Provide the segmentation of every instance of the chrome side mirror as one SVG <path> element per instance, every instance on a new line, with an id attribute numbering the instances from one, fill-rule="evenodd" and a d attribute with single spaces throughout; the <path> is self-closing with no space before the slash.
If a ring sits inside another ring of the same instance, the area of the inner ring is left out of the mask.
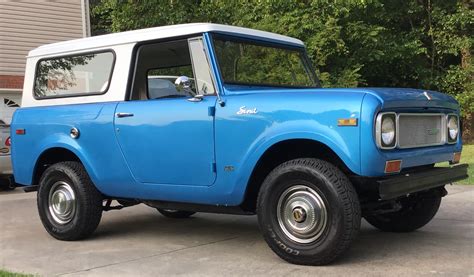
<path id="1" fill-rule="evenodd" d="M 186 76 L 179 76 L 175 81 L 175 85 L 178 91 L 183 91 L 187 93 L 192 97 L 188 99 L 187 100 L 191 102 L 199 102 L 203 100 L 204 95 L 199 95 L 201 94 L 194 95 L 193 91 L 191 89 L 191 79 Z"/>
<path id="2" fill-rule="evenodd" d="M 175 81 L 175 85 L 178 90 L 179 91 L 183 90 L 189 93 L 191 90 L 191 80 L 186 76 L 179 76 Z"/>

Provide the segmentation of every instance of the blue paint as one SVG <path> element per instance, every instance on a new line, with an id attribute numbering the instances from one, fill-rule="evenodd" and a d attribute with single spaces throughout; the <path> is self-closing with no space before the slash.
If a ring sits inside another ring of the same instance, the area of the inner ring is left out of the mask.
<path id="1" fill-rule="evenodd" d="M 174 201 L 206 204 L 237 205 L 242 202 L 252 171 L 260 158 L 271 146 L 283 141 L 295 139 L 305 139 L 317 141 L 326 145 L 333 150 L 353 173 L 362 176 L 384 176 L 384 165 L 387 160 L 402 159 L 404 168 L 451 160 L 453 152 L 461 151 L 461 142 L 451 145 L 410 149 L 381 150 L 376 147 L 374 136 L 374 118 L 379 111 L 459 113 L 459 106 L 453 98 L 447 95 L 430 91 L 432 101 L 427 100 L 422 90 L 381 88 L 295 89 L 226 85 L 222 82 L 214 55 L 209 34 L 204 34 L 204 39 L 210 55 L 210 61 L 220 95 L 225 101 L 225 107 L 217 104 L 217 96 L 208 96 L 202 102 L 192 103 L 183 98 L 141 101 L 129 101 L 17 109 L 12 124 L 12 158 L 16 182 L 26 186 L 32 185 L 35 166 L 41 154 L 52 148 L 65 148 L 79 157 L 97 188 L 106 195 L 116 197 Z M 359 125 L 354 127 L 337 127 L 337 120 L 342 118 L 357 118 Z M 236 114 L 243 105 L 248 109 L 258 109 L 256 114 Z M 81 131 L 79 139 L 72 139 L 68 133 L 73 126 Z M 134 117 L 116 118 L 116 112 L 133 113 Z M 15 129 L 26 129 L 26 135 L 15 135 Z M 234 171 L 224 171 L 225 166 L 233 166 Z M 215 116 L 209 113 L 209 109 L 215 107 Z"/>

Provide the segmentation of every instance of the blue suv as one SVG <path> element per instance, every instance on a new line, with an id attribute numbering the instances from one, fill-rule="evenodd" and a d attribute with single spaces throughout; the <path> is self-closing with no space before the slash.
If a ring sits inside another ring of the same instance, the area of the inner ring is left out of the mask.
<path id="1" fill-rule="evenodd" d="M 39 215 L 46 230 L 58 240 L 78 240 L 90 236 L 99 224 L 103 211 L 139 204 L 149 205 L 167 217 L 185 218 L 199 212 L 257 215 L 263 237 L 274 252 L 286 261 L 297 264 L 320 265 L 329 263 L 342 254 L 356 237 L 363 217 L 371 224 L 383 231 L 408 232 L 426 225 L 435 215 L 446 192 L 444 185 L 467 177 L 467 166 L 459 164 L 462 146 L 460 137 L 459 104 L 448 95 L 432 91 L 390 88 L 321 88 L 301 40 L 262 31 L 223 25 L 198 23 L 154 28 L 106 35 L 46 45 L 31 51 L 27 59 L 22 107 L 15 112 L 12 127 L 12 156 L 15 180 L 29 191 L 36 191 Z M 437 168 L 434 164 L 449 160 L 451 167 Z"/>

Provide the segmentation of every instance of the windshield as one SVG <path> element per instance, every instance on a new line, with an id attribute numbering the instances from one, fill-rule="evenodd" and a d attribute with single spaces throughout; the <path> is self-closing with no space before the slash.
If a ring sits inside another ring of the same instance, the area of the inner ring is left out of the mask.
<path id="1" fill-rule="evenodd" d="M 216 37 L 213 39 L 216 56 L 224 83 L 229 84 L 261 86 L 300 87 L 318 87 L 310 65 L 305 54 L 304 49 L 290 48 L 285 48 L 263 44 L 259 44 L 253 41 L 251 42 L 224 37 Z"/>

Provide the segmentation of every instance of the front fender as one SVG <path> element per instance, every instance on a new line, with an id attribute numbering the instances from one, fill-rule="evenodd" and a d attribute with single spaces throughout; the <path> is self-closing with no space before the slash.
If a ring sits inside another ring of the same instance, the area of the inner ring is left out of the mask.
<path id="1" fill-rule="evenodd" d="M 310 126 L 316 122 L 307 122 L 306 125 L 313 130 L 311 131 L 290 131 L 278 133 L 278 128 L 272 131 L 276 135 L 269 134 L 270 136 L 265 136 L 255 144 L 253 148 L 249 152 L 245 159 L 244 166 L 240 169 L 244 172 L 247 172 L 249 168 L 253 169 L 260 158 L 272 146 L 284 141 L 296 139 L 303 139 L 312 140 L 324 144 L 337 154 L 337 155 L 351 171 L 356 173 L 360 171 L 360 164 L 357 162 L 360 156 L 358 139 L 348 141 L 339 133 L 332 130 L 325 130 L 327 133 L 315 132 L 317 126 Z M 286 127 L 281 127 L 287 130 L 289 129 Z"/>
<path id="2" fill-rule="evenodd" d="M 329 147 L 344 163 L 350 170 L 356 173 L 360 172 L 360 166 L 357 162 L 360 156 L 358 149 L 359 149 L 358 140 L 345 141 L 341 135 L 333 132 L 332 134 L 325 134 L 306 131 L 297 131 L 293 132 L 281 133 L 270 138 L 266 137 L 255 143 L 255 145 L 247 154 L 242 165 L 237 172 L 238 179 L 237 184 L 248 184 L 253 170 L 264 153 L 273 146 L 281 142 L 296 139 L 303 139 L 312 140 L 323 144 Z M 239 190 L 237 193 L 243 197 L 245 190 Z M 278 132 L 278 129 L 273 131 Z"/>
<path id="3" fill-rule="evenodd" d="M 357 174 L 360 172 L 360 123 L 355 126 L 338 126 L 338 119 L 356 118 L 360 120 L 360 111 L 364 93 L 342 93 L 320 92 L 318 93 L 298 93 L 298 97 L 284 93 L 275 94 L 270 96 L 263 94 L 252 94 L 227 97 L 226 106 L 217 110 L 216 123 L 216 155 L 218 176 L 222 183 L 226 184 L 225 193 L 230 195 L 233 200 L 243 200 L 247 185 L 254 168 L 261 157 L 268 149 L 279 142 L 296 139 L 312 140 L 324 144 L 334 152 L 345 164 L 352 171 Z M 256 109 L 257 113 L 251 114 L 243 114 L 237 113 L 243 105 L 247 109 Z"/>

